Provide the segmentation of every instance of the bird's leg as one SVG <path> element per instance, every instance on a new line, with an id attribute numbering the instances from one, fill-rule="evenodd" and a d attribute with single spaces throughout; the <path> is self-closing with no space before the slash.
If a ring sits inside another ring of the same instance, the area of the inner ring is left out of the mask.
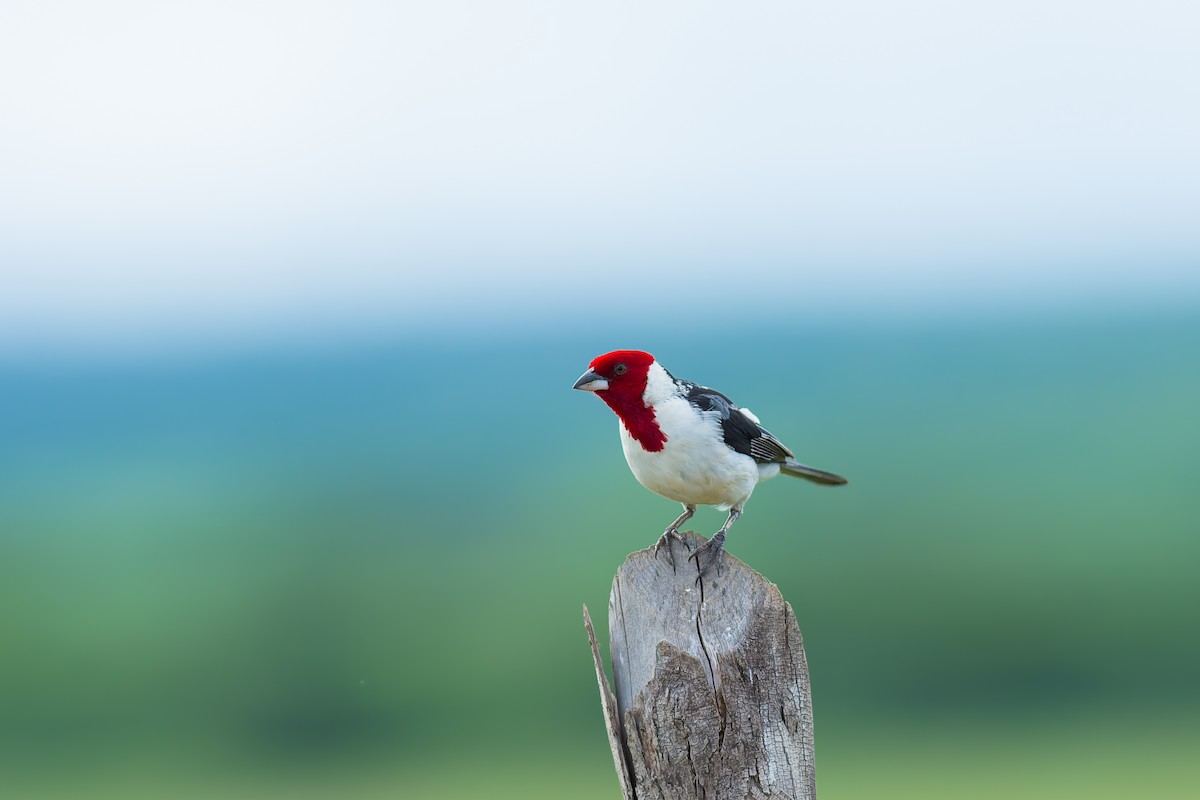
<path id="1" fill-rule="evenodd" d="M 715 565 L 719 575 L 720 569 L 720 563 L 724 550 L 724 543 L 727 532 L 732 525 L 741 515 L 741 508 L 735 507 L 730 510 L 728 518 L 720 530 L 707 542 L 696 549 L 688 559 L 696 559 L 700 574 L 697 580 L 703 577 Z"/>
<path id="2" fill-rule="evenodd" d="M 652 553 L 656 556 L 660 548 L 665 547 L 673 570 L 675 566 L 670 543 L 671 538 L 677 539 L 687 546 L 687 542 L 680 536 L 679 527 L 694 515 L 696 509 L 695 505 L 684 504 L 685 510 L 663 533 L 654 546 Z"/>

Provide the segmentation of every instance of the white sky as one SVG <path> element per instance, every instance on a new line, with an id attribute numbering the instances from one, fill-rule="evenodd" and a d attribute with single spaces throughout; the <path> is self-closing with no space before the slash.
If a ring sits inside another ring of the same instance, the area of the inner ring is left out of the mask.
<path id="1" fill-rule="evenodd" d="M 816 2 L 328 2 L 9 2 L 0 8 L 0 337 L 13 342 L 137 339 L 372 321 L 498 319 L 557 308 L 635 309 L 722 302 L 733 293 L 776 310 L 831 305 L 846 309 L 1004 297 L 1017 303 L 1038 298 L 1200 295 L 1200 5 L 1182 1 Z"/>

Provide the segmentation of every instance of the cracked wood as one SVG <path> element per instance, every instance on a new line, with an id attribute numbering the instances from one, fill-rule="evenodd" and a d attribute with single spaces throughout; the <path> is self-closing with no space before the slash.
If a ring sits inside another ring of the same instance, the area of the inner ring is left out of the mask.
<path id="1" fill-rule="evenodd" d="M 649 548 L 631 555 L 616 573 L 610 597 L 609 624 L 615 691 L 609 688 L 591 625 L 587 622 L 614 760 L 625 800 L 717 800 L 755 798 L 815 800 L 812 711 L 807 666 L 800 632 L 792 610 L 771 582 L 727 553 L 719 574 L 697 581 L 698 573 L 683 543 L 671 541 L 677 571 L 662 552 L 656 557 Z M 688 532 L 689 545 L 694 548 L 703 538 Z"/>

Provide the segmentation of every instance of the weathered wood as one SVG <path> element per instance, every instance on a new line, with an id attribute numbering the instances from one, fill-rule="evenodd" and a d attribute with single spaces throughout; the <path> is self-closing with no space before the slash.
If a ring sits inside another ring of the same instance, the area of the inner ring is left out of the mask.
<path id="1" fill-rule="evenodd" d="M 740 561 L 726 553 L 719 574 L 701 579 L 684 543 L 672 541 L 675 570 L 662 551 L 656 557 L 650 548 L 630 555 L 615 576 L 610 597 L 609 624 L 616 698 L 606 679 L 586 606 L 584 611 L 595 662 L 610 743 L 625 800 L 744 800 L 748 798 L 815 800 L 813 729 L 808 673 L 801 635 L 793 612 L 774 585 Z M 685 535 L 693 548 L 704 539 L 690 532 Z"/>
<path id="2" fill-rule="evenodd" d="M 586 630 L 593 655 L 605 721 L 606 731 L 624 798 L 633 798 L 632 783 L 621 737 L 620 719 L 616 701 L 604 671 L 603 663 L 590 614 L 585 603 L 583 610 Z"/>

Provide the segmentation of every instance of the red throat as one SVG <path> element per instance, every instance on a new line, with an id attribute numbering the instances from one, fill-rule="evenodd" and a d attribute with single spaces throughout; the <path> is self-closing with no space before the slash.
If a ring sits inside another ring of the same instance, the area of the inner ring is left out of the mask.
<path id="1" fill-rule="evenodd" d="M 608 379 L 608 388 L 596 393 L 615 412 L 630 435 L 648 452 L 662 451 L 667 438 L 657 423 L 654 409 L 645 404 L 643 397 L 646 388 L 649 369 L 654 360 L 652 356 L 641 351 L 615 351 L 595 359 L 590 366 L 594 371 Z M 618 365 L 624 367 L 619 374 L 615 369 Z"/>
<path id="2" fill-rule="evenodd" d="M 613 394 L 612 389 L 598 393 L 602 400 L 615 412 L 630 435 L 649 453 L 663 450 L 667 438 L 658 425 L 654 409 L 645 405 L 639 395 L 634 402 L 628 402 L 626 397 Z"/>

